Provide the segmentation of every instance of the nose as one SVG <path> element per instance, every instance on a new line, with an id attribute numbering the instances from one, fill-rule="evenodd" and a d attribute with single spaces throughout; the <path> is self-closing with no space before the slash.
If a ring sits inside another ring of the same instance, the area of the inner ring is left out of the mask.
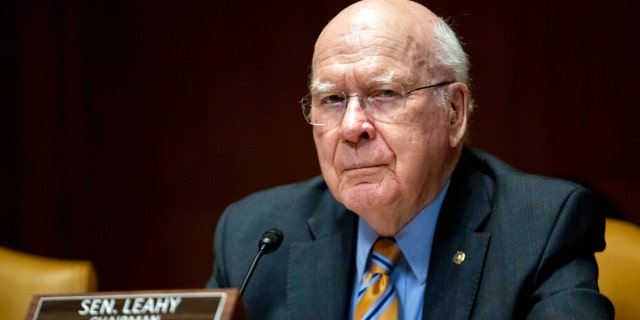
<path id="1" fill-rule="evenodd" d="M 347 99 L 344 114 L 340 128 L 343 140 L 354 142 L 356 143 L 363 139 L 371 139 L 374 137 L 375 129 L 365 110 L 366 107 L 362 98 L 357 95 L 352 95 L 347 97 Z"/>

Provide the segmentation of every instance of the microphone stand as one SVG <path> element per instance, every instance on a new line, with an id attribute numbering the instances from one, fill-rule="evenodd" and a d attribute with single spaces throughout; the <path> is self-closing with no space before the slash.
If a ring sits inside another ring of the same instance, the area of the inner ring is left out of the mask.
<path id="1" fill-rule="evenodd" d="M 266 244 L 262 244 L 251 265 L 239 290 L 239 297 L 243 297 L 242 296 L 247 285 L 260 259 L 263 255 Z"/>
<path id="2" fill-rule="evenodd" d="M 251 265 L 239 290 L 238 294 L 240 298 L 241 298 L 248 283 L 260 259 L 264 254 L 268 254 L 273 252 L 278 249 L 282 242 L 284 237 L 281 231 L 277 229 L 273 228 L 266 231 L 262 236 L 259 242 L 259 249 Z"/>

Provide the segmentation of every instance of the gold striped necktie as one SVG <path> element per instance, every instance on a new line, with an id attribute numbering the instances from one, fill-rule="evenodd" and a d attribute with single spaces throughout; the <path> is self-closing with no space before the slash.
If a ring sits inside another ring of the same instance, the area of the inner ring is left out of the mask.
<path id="1" fill-rule="evenodd" d="M 370 258 L 370 267 L 369 271 L 365 276 L 358 292 L 356 309 L 354 319 L 359 320 L 370 320 L 374 319 L 387 320 L 397 320 L 399 315 L 399 302 L 398 295 L 392 282 L 390 275 L 395 264 L 402 254 L 392 238 L 379 238 L 375 243 Z"/>

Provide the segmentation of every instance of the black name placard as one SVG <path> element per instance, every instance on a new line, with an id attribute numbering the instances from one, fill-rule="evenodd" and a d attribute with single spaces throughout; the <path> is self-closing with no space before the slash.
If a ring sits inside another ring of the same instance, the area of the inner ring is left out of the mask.
<path id="1" fill-rule="evenodd" d="M 236 311 L 237 290 L 227 289 L 220 290 L 198 290 L 155 292 L 149 291 L 143 292 L 96 293 L 77 295 L 39 295 L 34 297 L 27 319 L 40 320 L 182 320 L 194 320 L 205 319 L 210 320 L 243 319 L 240 315 L 231 316 Z"/>

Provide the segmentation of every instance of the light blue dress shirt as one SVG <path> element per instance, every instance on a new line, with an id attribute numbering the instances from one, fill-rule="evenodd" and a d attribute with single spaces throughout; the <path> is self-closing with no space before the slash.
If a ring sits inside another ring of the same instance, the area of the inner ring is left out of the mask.
<path id="1" fill-rule="evenodd" d="M 432 203 L 424 209 L 406 226 L 394 237 L 398 246 L 402 251 L 404 258 L 400 260 L 392 272 L 391 277 L 399 295 L 400 305 L 400 313 L 399 318 L 404 320 L 421 319 L 429 264 L 436 223 L 439 215 L 443 200 L 447 192 L 449 183 Z M 379 236 L 363 219 L 359 219 L 356 259 L 356 272 L 352 296 L 350 317 L 352 320 L 357 302 L 356 297 L 363 278 L 368 270 L 368 257 L 374 243 Z"/>

